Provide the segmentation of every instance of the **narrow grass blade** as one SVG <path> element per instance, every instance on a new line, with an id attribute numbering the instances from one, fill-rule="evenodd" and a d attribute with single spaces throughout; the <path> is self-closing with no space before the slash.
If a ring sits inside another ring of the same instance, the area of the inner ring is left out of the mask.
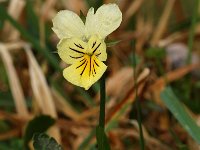
<path id="1" fill-rule="evenodd" d="M 38 38 L 39 38 L 39 21 L 37 16 L 33 9 L 34 7 L 33 2 L 35 2 L 31 0 L 27 0 L 25 9 L 26 13 L 25 12 L 27 21 L 27 27 L 29 31 L 29 32 L 33 37 Z"/>
<path id="2" fill-rule="evenodd" d="M 188 113 L 184 107 L 184 105 L 180 104 L 182 103 L 178 101 L 178 99 L 170 87 L 168 87 L 161 93 L 161 97 L 163 101 L 167 107 L 171 112 L 174 116 L 185 129 L 193 138 L 196 142 L 200 144 L 200 128 L 196 123 L 194 120 Z"/>

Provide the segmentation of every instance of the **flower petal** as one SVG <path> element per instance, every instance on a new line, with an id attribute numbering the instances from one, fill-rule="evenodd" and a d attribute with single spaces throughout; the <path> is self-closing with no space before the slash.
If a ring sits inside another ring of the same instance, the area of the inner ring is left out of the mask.
<path id="1" fill-rule="evenodd" d="M 86 28 L 86 37 L 89 38 L 90 38 L 91 35 L 96 35 L 94 34 L 98 35 L 98 29 L 99 25 L 98 20 L 99 19 L 95 18 L 94 9 L 92 6 L 88 11 L 86 18 L 85 26 Z"/>
<path id="2" fill-rule="evenodd" d="M 91 53 L 95 55 L 100 61 L 106 61 L 107 57 L 106 49 L 106 45 L 104 41 L 105 40 L 100 39 L 96 36 L 95 35 L 91 37 L 88 42 L 88 47 L 89 53 Z"/>
<path id="3" fill-rule="evenodd" d="M 52 21 L 53 21 L 53 30 L 57 35 L 60 39 L 66 38 L 79 37 L 83 37 L 85 32 L 84 33 L 85 29 L 84 24 L 80 18 L 77 14 L 71 11 L 65 10 L 61 10 L 63 11 L 58 12 L 58 14 L 54 17 Z"/>
<path id="4" fill-rule="evenodd" d="M 82 59 L 85 53 L 87 48 L 87 44 L 81 40 L 77 38 L 72 38 L 70 39 L 62 39 L 57 46 L 59 57 L 60 55 L 60 58 L 68 64 L 72 64 L 81 59 Z"/>
<path id="5" fill-rule="evenodd" d="M 86 19 L 86 30 L 88 35 L 91 35 L 96 34 L 102 38 L 103 39 L 108 35 L 118 28 L 122 20 L 122 14 L 119 8 L 116 4 L 103 4 L 96 12 L 96 14 L 94 14 L 94 9 L 92 8 L 89 10 Z"/>
<path id="6" fill-rule="evenodd" d="M 73 84 L 82 87 L 86 89 L 84 90 L 88 90 L 91 86 L 93 84 L 100 79 L 100 78 L 103 74 L 107 68 L 107 66 L 102 62 L 97 59 L 95 55 L 91 56 L 87 55 L 84 55 L 84 59 L 81 60 L 70 66 L 63 71 L 63 75 L 65 78 L 67 80 Z"/>

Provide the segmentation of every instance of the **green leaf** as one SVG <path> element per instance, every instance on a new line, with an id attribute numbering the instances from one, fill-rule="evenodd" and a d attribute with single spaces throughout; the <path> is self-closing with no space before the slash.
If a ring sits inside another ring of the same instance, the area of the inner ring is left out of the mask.
<path id="1" fill-rule="evenodd" d="M 9 131 L 10 128 L 8 123 L 6 121 L 2 120 L 0 120 L 0 133 L 3 133 Z"/>
<path id="2" fill-rule="evenodd" d="M 107 47 L 111 47 L 119 43 L 120 42 L 122 41 L 120 40 L 113 40 L 111 41 L 106 41 L 106 45 Z"/>
<path id="3" fill-rule="evenodd" d="M 40 133 L 44 132 L 55 123 L 55 120 L 49 116 L 45 115 L 41 115 L 41 116 L 36 117 L 28 123 L 28 124 L 25 131 L 24 140 L 24 146 L 26 150 L 29 149 L 28 144 L 29 142 L 32 138 L 35 132 L 36 133 Z"/>
<path id="4" fill-rule="evenodd" d="M 86 17 L 83 13 L 81 9 L 80 11 L 80 17 L 84 24 L 85 24 L 86 20 Z"/>
<path id="5" fill-rule="evenodd" d="M 85 0 L 89 7 L 93 7 L 95 10 L 96 11 L 102 4 L 103 6 L 103 0 Z"/>
<path id="6" fill-rule="evenodd" d="M 164 103 L 174 116 L 185 129 L 199 145 L 200 143 L 200 128 L 196 123 L 193 118 L 189 115 L 184 106 L 182 103 L 180 103 L 178 99 L 171 89 L 172 88 L 168 87 L 161 93 L 161 98 Z"/>
<path id="7" fill-rule="evenodd" d="M 61 146 L 58 144 L 54 138 L 50 137 L 46 134 L 42 133 L 36 133 L 35 135 L 34 133 L 33 141 L 33 145 L 35 150 L 63 150 Z"/>
<path id="8" fill-rule="evenodd" d="M 156 48 L 149 48 L 145 53 L 146 57 L 151 58 L 157 58 L 161 59 L 165 57 L 166 55 L 165 50 L 162 48 L 158 48 L 154 47 Z"/>
<path id="9" fill-rule="evenodd" d="M 15 137 L 5 140 L 0 141 L 0 150 L 23 150 L 23 142 L 21 138 L 16 138 Z"/>
<path id="10" fill-rule="evenodd" d="M 96 129 L 96 135 L 98 147 L 98 150 L 110 150 L 110 148 L 108 140 L 103 128 L 99 126 L 97 126 Z"/>
<path id="11" fill-rule="evenodd" d="M 1 19 L 0 22 L 0 30 L 2 30 L 4 25 L 5 19 Z"/>

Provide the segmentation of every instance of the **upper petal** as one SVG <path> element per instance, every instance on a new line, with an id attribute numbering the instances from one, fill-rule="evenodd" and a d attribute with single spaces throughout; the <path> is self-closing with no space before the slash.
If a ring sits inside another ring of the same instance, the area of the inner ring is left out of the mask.
<path id="1" fill-rule="evenodd" d="M 80 18 L 77 14 L 71 11 L 67 10 L 63 10 L 59 12 L 58 13 L 52 20 L 53 24 L 53 30 L 57 35 L 60 39 L 66 38 L 79 37 L 83 37 L 85 32 L 85 29 L 84 24 Z"/>
<path id="2" fill-rule="evenodd" d="M 108 35 L 118 28 L 122 20 L 122 14 L 119 8 L 116 4 L 103 4 L 96 12 L 96 14 L 94 14 L 94 9 L 92 8 L 89 10 L 86 19 L 86 30 L 89 35 L 96 34 L 102 38 L 103 39 Z"/>
<path id="3" fill-rule="evenodd" d="M 99 23 L 97 18 L 95 18 L 94 9 L 93 7 L 89 9 L 86 17 L 85 28 L 86 26 L 86 34 L 87 38 L 90 38 L 91 35 L 95 35 L 96 34 L 97 36 L 98 32 Z"/>
<path id="4" fill-rule="evenodd" d="M 87 44 L 78 38 L 73 38 L 69 39 L 63 39 L 58 43 L 57 47 L 59 56 L 60 56 L 60 58 L 68 64 L 72 64 L 78 61 L 83 58 L 83 57 L 85 53 L 87 48 Z"/>

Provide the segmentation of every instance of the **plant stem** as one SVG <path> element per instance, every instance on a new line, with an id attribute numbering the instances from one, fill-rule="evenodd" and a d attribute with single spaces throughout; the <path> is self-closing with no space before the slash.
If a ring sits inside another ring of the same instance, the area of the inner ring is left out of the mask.
<path id="1" fill-rule="evenodd" d="M 105 73 L 104 73 L 100 81 L 100 107 L 99 122 L 99 126 L 103 128 L 104 130 L 105 124 L 105 102 L 106 98 L 105 83 Z"/>
<path id="2" fill-rule="evenodd" d="M 194 3 L 194 7 L 191 19 L 191 24 L 190 29 L 188 42 L 188 46 L 189 50 L 187 60 L 187 64 L 190 64 L 191 63 L 192 51 L 194 38 L 195 32 L 195 28 L 197 20 L 198 14 L 198 10 L 199 2 L 200 0 L 195 0 Z"/>
<path id="3" fill-rule="evenodd" d="M 136 69 L 136 60 L 135 47 L 135 43 L 133 42 L 131 42 L 131 46 L 133 50 L 133 65 L 132 63 L 133 67 L 133 73 L 135 90 L 136 94 L 135 99 L 136 99 L 137 115 L 137 120 L 139 128 L 140 140 L 140 144 L 141 150 L 144 150 L 145 143 L 143 133 L 142 127 L 142 123 L 140 122 L 142 122 L 141 113 L 141 106 L 138 96 L 138 88 L 137 83 L 136 72 L 135 67 Z"/>

